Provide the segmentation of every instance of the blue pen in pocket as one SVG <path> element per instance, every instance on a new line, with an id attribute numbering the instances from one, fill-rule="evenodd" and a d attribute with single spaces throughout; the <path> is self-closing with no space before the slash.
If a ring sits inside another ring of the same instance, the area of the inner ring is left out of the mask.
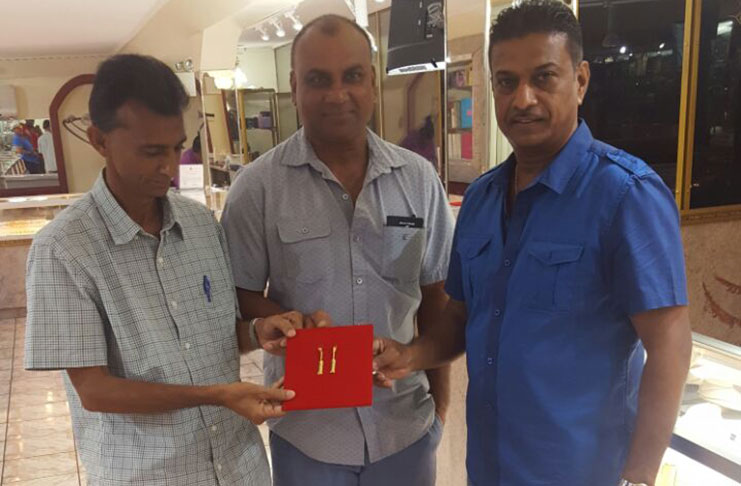
<path id="1" fill-rule="evenodd" d="M 206 296 L 209 303 L 212 303 L 211 286 L 210 281 L 207 275 L 204 275 L 203 280 L 203 289 L 204 293 Z"/>

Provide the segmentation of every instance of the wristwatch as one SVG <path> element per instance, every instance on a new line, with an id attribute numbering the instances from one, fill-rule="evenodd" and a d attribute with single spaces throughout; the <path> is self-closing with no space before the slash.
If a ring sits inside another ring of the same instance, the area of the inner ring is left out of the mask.
<path id="1" fill-rule="evenodd" d="M 618 486 L 649 486 L 645 483 L 634 483 L 629 481 L 625 479 L 621 479 L 619 483 L 618 482 Z"/>

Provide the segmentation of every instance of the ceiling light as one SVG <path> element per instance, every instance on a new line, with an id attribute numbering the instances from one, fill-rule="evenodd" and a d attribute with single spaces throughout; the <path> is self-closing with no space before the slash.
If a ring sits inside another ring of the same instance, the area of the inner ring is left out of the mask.
<path id="1" fill-rule="evenodd" d="M 271 23 L 275 29 L 275 33 L 277 37 L 282 38 L 286 36 L 286 33 L 281 24 L 279 20 L 273 19 L 272 18 Z"/>
<path id="2" fill-rule="evenodd" d="M 262 40 L 265 41 L 269 41 L 270 37 L 266 30 L 264 26 L 260 25 L 256 29 L 260 34 Z"/>
<path id="3" fill-rule="evenodd" d="M 659 49 L 663 49 L 665 47 L 665 43 L 662 42 L 659 46 Z"/>
<path id="4" fill-rule="evenodd" d="M 295 12 L 287 12 L 286 14 L 285 12 L 285 17 L 289 19 L 292 23 L 292 26 L 294 30 L 298 32 L 299 31 L 303 28 L 303 25 L 296 15 Z"/>
<path id="5" fill-rule="evenodd" d="M 627 52 L 627 48 L 626 46 L 622 46 L 619 51 L 621 55 L 622 54 L 625 54 Z"/>

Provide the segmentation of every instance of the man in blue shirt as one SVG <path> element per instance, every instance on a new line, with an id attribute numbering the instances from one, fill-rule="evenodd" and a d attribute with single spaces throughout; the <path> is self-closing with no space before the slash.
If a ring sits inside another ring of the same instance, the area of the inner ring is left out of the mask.
<path id="1" fill-rule="evenodd" d="M 651 168 L 635 157 L 594 139 L 577 112 L 589 84 L 590 66 L 583 60 L 580 26 L 570 9 L 556 0 L 532 0 L 503 11 L 490 31 L 490 60 L 497 121 L 515 150 L 505 163 L 483 175 L 468 188 L 458 220 L 446 288 L 450 298 L 443 319 L 407 346 L 383 338 L 376 341 L 378 380 L 386 386 L 411 370 L 431 368 L 452 359 L 466 349 L 469 377 L 467 400 L 468 442 L 467 467 L 471 484 L 480 486 L 653 484 L 671 435 L 690 359 L 691 343 L 685 275 L 677 209 L 670 191 Z"/>
<path id="2" fill-rule="evenodd" d="M 12 127 L 13 135 L 12 144 L 17 154 L 19 154 L 23 160 L 29 173 L 34 174 L 42 173 L 42 169 L 41 160 L 28 139 L 23 134 L 23 127 L 20 122 L 16 122 Z"/>

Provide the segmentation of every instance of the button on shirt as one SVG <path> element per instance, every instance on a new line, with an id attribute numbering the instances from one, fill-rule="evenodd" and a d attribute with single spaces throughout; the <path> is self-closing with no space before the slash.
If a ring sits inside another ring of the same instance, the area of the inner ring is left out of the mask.
<path id="1" fill-rule="evenodd" d="M 654 171 L 638 159 L 594 139 L 583 121 L 561 153 L 529 187 L 519 193 L 508 217 L 504 211 L 510 177 L 515 163 L 513 157 L 474 182 L 468 189 L 458 220 L 446 291 L 467 306 L 466 344 L 469 385 L 467 400 L 468 430 L 468 473 L 474 486 L 569 485 L 616 485 L 627 454 L 637 408 L 637 396 L 644 355 L 629 316 L 653 309 L 688 304 L 677 208 L 672 195 Z"/>
<path id="2" fill-rule="evenodd" d="M 230 190 L 222 219 L 231 251 L 236 286 L 247 290 L 262 291 L 269 279 L 269 298 L 284 308 L 310 313 L 322 308 L 330 314 L 335 325 L 373 323 L 376 334 L 407 343 L 414 337 L 414 319 L 421 300 L 421 286 L 445 280 L 453 229 L 452 215 L 441 182 L 430 163 L 411 152 L 389 144 L 368 130 L 369 161 L 364 186 L 355 204 L 329 169 L 319 160 L 301 129 L 291 138 L 242 170 Z M 293 412 L 271 424 L 271 429 L 313 459 L 334 464 L 363 465 L 367 454 L 371 463 L 404 449 L 422 437 L 433 423 L 434 407 L 425 373 L 420 372 L 396 383 L 393 390 L 374 388 L 374 406 L 365 408 Z M 284 375 L 283 359 L 267 356 L 265 366 L 267 384 Z M 388 216 L 423 219 L 423 228 L 386 226 Z"/>
<path id="3" fill-rule="evenodd" d="M 55 369 L 107 366 L 112 375 L 138 381 L 184 385 L 202 385 L 239 382 L 239 356 L 235 331 L 236 303 L 223 230 L 204 206 L 172 194 L 162 199 L 163 227 L 158 239 L 145 233 L 120 207 L 100 176 L 90 192 L 61 213 L 37 235 L 30 250 L 27 279 L 28 307 L 25 366 L 30 369 Z M 269 466 L 260 434 L 250 422 L 223 407 L 203 406 L 155 414 L 119 414 L 84 411 L 79 398 L 67 377 L 66 382 L 76 442 L 91 485 L 215 485 L 270 484 Z"/>

